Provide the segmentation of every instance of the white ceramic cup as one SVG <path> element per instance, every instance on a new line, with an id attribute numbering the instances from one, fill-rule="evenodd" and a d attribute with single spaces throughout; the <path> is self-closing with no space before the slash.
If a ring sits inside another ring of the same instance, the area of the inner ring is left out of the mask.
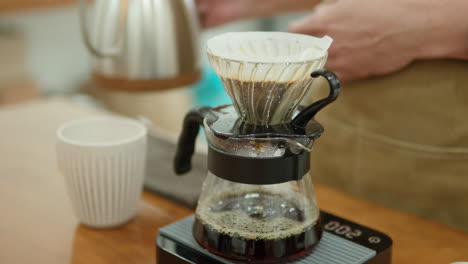
<path id="1" fill-rule="evenodd" d="M 98 228 L 107 228 L 119 226 L 127 222 L 135 216 L 141 195 L 145 171 L 146 157 L 147 128 L 140 122 L 130 119 L 115 117 L 94 117 L 65 123 L 57 131 L 57 157 L 59 168 L 64 176 L 69 195 L 74 211 L 83 224 Z"/>

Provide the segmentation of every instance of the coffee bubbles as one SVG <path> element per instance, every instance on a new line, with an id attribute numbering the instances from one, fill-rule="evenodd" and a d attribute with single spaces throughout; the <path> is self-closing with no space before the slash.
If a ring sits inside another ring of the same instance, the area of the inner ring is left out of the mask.
<path id="1" fill-rule="evenodd" d="M 310 249 L 316 242 L 315 237 L 320 237 L 321 233 L 318 227 L 318 209 L 312 211 L 307 203 L 307 199 L 300 194 L 287 195 L 259 190 L 255 192 L 251 190 L 247 192 L 243 191 L 235 191 L 212 197 L 199 203 L 194 228 L 195 239 L 201 244 L 216 253 L 231 258 L 268 261 L 268 259 L 277 261 L 283 258 L 293 257 Z"/>

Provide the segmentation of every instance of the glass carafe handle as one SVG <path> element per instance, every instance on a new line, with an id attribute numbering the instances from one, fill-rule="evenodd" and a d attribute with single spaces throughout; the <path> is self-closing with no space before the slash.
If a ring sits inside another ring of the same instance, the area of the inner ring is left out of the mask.
<path id="1" fill-rule="evenodd" d="M 187 113 L 184 119 L 182 131 L 178 141 L 175 159 L 174 162 L 174 169 L 176 174 L 180 175 L 185 173 L 191 170 L 191 158 L 195 150 L 195 146 L 196 138 L 198 134 L 200 126 L 203 125 L 203 121 L 206 116 L 210 113 L 211 109 L 210 107 L 197 107 Z"/>
<path id="2" fill-rule="evenodd" d="M 325 98 L 321 99 L 318 101 L 312 104 L 303 110 L 293 119 L 292 124 L 297 127 L 305 128 L 309 121 L 314 118 L 314 117 L 322 108 L 336 100 L 340 92 L 340 81 L 338 77 L 332 72 L 323 68 L 322 70 L 314 71 L 311 75 L 312 78 L 316 78 L 321 76 L 325 78 L 328 82 L 330 90 L 329 95 Z"/>

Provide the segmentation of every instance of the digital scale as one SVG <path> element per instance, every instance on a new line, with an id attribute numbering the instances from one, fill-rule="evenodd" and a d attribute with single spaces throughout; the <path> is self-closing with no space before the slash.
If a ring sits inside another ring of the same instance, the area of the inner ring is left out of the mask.
<path id="1" fill-rule="evenodd" d="M 324 231 L 322 238 L 319 243 L 311 253 L 296 260 L 287 262 L 289 264 L 391 264 L 392 241 L 390 237 L 382 233 L 336 216 L 323 211 L 321 211 L 321 218 Z M 157 252 L 157 264 L 232 264 L 241 263 L 220 257 L 211 253 L 200 246 L 194 239 L 192 233 L 192 226 L 194 219 L 193 215 L 160 229 L 156 242 Z"/>

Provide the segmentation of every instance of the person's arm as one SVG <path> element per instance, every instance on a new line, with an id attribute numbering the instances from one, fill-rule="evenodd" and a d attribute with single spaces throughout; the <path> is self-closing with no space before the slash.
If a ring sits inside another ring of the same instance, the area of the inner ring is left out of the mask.
<path id="1" fill-rule="evenodd" d="M 197 0 L 197 5 L 203 27 L 213 27 L 233 21 L 258 17 L 270 16 L 275 14 L 307 10 L 311 9 L 318 4 L 321 0 Z"/>
<path id="2" fill-rule="evenodd" d="M 418 58 L 425 59 L 449 58 L 456 59 L 463 59 L 468 60 L 468 1 L 464 0 L 448 0 L 444 1 L 428 1 L 434 3 L 434 9 L 439 9 L 441 12 L 433 12 L 435 17 L 432 19 L 432 23 L 428 23 L 427 27 L 428 29 L 428 42 L 433 43 L 428 45 L 421 45 L 421 52 Z"/>
<path id="3" fill-rule="evenodd" d="M 457 59 L 468 59 L 468 0 L 392 0 L 338 0 L 332 3 L 320 4 L 310 16 L 300 21 L 291 24 L 290 31 L 300 33 L 320 36 L 329 35 L 335 40 L 329 51 L 328 68 L 334 71 L 344 80 L 351 80 L 394 72 L 414 61 L 420 59 L 450 58 Z"/>
<path id="4" fill-rule="evenodd" d="M 289 31 L 317 36 L 329 35 L 335 40 L 329 51 L 329 57 L 326 67 L 334 71 L 344 80 L 352 80 L 377 75 L 381 75 L 397 71 L 415 60 L 422 59 L 450 58 L 457 59 L 468 59 L 468 0 L 328 0 L 322 1 L 310 0 L 198 0 L 201 16 L 205 26 L 210 27 L 241 19 L 307 9 L 317 6 L 309 17 L 291 24 Z"/>

